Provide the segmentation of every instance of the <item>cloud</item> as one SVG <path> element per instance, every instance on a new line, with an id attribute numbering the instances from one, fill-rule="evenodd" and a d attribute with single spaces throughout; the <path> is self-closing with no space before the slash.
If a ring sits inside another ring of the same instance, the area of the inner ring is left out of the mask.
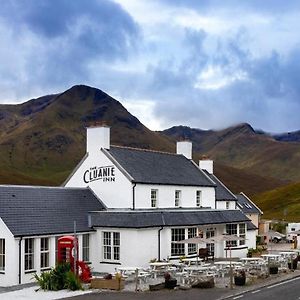
<path id="1" fill-rule="evenodd" d="M 62 0 L 20 1 L 3 1 L 0 13 L 0 30 L 1 44 L 6 46 L 0 48 L 0 101 L 11 100 L 26 100 L 31 97 L 62 91 L 72 85 L 81 83 L 95 86 L 123 101 L 147 125 L 164 128 L 178 124 L 182 124 L 200 128 L 221 128 L 240 122 L 250 122 L 254 127 L 272 131 L 296 130 L 300 128 L 300 122 L 298 117 L 300 93 L 299 81 L 300 73 L 300 41 L 298 31 L 300 5 L 298 1 L 264 0 L 243 1 L 237 0 L 220 1 L 214 0 L 116 0 L 112 1 L 106 0 L 75 1 Z"/>
<path id="2" fill-rule="evenodd" d="M 30 0 L 26 1 L 6 1 L 0 12 L 0 29 L 4 35 L 2 35 L 2 45 L 4 39 L 6 47 L 0 57 L 0 63 L 3 67 L 6 61 L 11 61 L 17 56 L 17 62 L 12 61 L 15 68 L 8 66 L 1 71 L 6 74 L 7 82 L 1 86 L 8 91 L 12 85 L 9 79 L 19 82 L 14 95 L 18 98 L 25 90 L 45 90 L 49 91 L 54 88 L 64 88 L 76 83 L 89 81 L 89 66 L 96 60 L 101 60 L 107 63 L 124 60 L 134 52 L 139 34 L 139 29 L 128 13 L 123 10 L 121 6 L 113 2 L 104 0 L 100 1 L 92 0 L 87 3 L 79 0 L 70 1 L 64 0 L 47 0 L 39 1 Z"/>

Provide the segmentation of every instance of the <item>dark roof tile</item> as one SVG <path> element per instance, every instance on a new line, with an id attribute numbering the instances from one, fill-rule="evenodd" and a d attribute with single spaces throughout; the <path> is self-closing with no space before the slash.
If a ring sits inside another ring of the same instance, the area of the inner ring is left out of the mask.
<path id="1" fill-rule="evenodd" d="M 88 212 L 106 209 L 100 201 L 89 188 L 73 188 L 51 187 L 15 186 L 0 186 L 0 217 L 11 231 L 14 236 L 68 233 L 73 232 L 74 228 L 74 221 L 76 221 L 76 227 L 78 232 L 89 231 L 91 230 L 88 225 Z"/>
<path id="2" fill-rule="evenodd" d="M 95 212 L 91 213 L 91 220 L 92 226 L 99 227 L 135 228 L 141 228 L 165 226 L 192 226 L 196 225 L 219 224 L 242 222 L 250 221 L 240 210 L 181 210 L 177 211 L 171 210 L 167 210 L 153 211 L 149 210 L 147 211 L 115 211 Z"/>
<path id="3" fill-rule="evenodd" d="M 191 161 L 182 155 L 179 155 L 161 152 L 130 148 L 112 146 L 108 151 L 119 164 L 126 170 L 129 175 L 133 178 L 134 182 L 141 183 L 176 185 L 201 186 L 215 186 L 215 184 Z"/>

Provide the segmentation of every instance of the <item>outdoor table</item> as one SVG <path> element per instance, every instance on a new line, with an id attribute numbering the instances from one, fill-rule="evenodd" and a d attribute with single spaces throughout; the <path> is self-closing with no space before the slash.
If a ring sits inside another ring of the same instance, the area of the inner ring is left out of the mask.
<path id="1" fill-rule="evenodd" d="M 284 257 L 295 256 L 297 256 L 297 253 L 293 251 L 283 251 L 278 253 L 280 254 L 280 255 Z"/>
<path id="2" fill-rule="evenodd" d="M 152 269 L 152 273 L 153 273 L 155 279 L 157 277 L 157 273 L 159 273 L 163 271 L 167 271 L 167 267 L 172 266 L 172 263 L 168 262 L 154 262 L 149 264 Z"/>
<path id="3" fill-rule="evenodd" d="M 263 258 L 268 260 L 273 259 L 278 260 L 280 256 L 281 255 L 275 254 L 262 254 L 261 257 L 263 257 Z"/>
<path id="4" fill-rule="evenodd" d="M 246 257 L 244 258 L 240 258 L 241 262 L 242 260 L 244 264 L 248 271 L 251 267 L 258 268 L 261 270 L 265 267 L 265 262 L 266 262 L 263 258 L 259 257 L 252 257 L 250 258 Z"/>
<path id="5" fill-rule="evenodd" d="M 200 262 L 204 260 L 201 258 L 193 257 L 195 258 L 186 258 L 182 259 L 183 262 L 188 264 L 189 265 L 193 264 L 194 263 L 198 264 Z"/>
<path id="6" fill-rule="evenodd" d="M 184 269 L 188 271 L 190 275 L 193 275 L 195 273 L 204 273 L 204 271 L 207 275 L 207 271 L 211 270 L 210 269 L 210 267 L 206 266 L 207 267 L 203 266 L 189 266 L 191 267 L 187 267 Z"/>
<path id="7" fill-rule="evenodd" d="M 259 261 L 263 261 L 263 258 L 259 257 L 247 257 L 243 258 L 241 258 L 239 259 L 246 262 L 257 261 L 255 262 Z"/>
<path id="8" fill-rule="evenodd" d="M 234 261 L 217 261 L 219 262 L 214 262 L 214 265 L 227 266 L 231 265 L 229 264 L 234 265 L 242 265 L 242 262 Z"/>
<path id="9" fill-rule="evenodd" d="M 134 275 L 135 273 L 137 269 L 138 271 L 138 272 L 143 269 L 140 267 L 117 267 L 116 270 L 118 272 L 120 272 L 123 277 L 128 277 L 126 276 Z"/>

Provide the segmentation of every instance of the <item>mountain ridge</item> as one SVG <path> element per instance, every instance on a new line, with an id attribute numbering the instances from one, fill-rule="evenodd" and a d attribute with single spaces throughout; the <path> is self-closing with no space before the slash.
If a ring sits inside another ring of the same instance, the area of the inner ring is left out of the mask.
<path id="1" fill-rule="evenodd" d="M 0 105 L 0 182 L 5 183 L 45 184 L 56 185 L 62 183 L 81 159 L 85 152 L 86 134 L 85 129 L 89 124 L 104 122 L 111 127 L 111 143 L 116 145 L 158 150 L 175 153 L 175 141 L 186 137 L 193 141 L 194 152 L 193 156 L 196 161 L 204 154 L 211 156 L 216 162 L 216 174 L 235 192 L 245 191 L 250 194 L 259 193 L 281 186 L 297 179 L 295 174 L 290 178 L 291 171 L 283 178 L 276 176 L 276 166 L 278 158 L 270 157 L 273 164 L 268 172 L 260 168 L 261 161 L 260 156 L 266 160 L 271 154 L 256 150 L 261 147 L 267 151 L 276 153 L 273 142 L 279 147 L 278 156 L 282 155 L 282 145 L 295 143 L 277 142 L 271 137 L 256 132 L 250 124 L 242 123 L 220 130 L 209 130 L 193 129 L 187 126 L 175 126 L 162 132 L 151 131 L 123 107 L 121 103 L 104 92 L 96 88 L 83 85 L 76 85 L 63 92 L 31 99 L 23 103 L 14 105 Z M 295 155 L 296 151 L 288 146 L 291 156 Z M 287 162 L 293 171 L 293 161 L 290 165 L 287 157 Z"/>

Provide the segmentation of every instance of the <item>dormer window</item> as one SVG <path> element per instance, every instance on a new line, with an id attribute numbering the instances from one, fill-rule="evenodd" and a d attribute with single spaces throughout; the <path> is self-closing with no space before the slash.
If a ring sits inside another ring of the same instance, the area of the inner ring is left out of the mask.
<path id="1" fill-rule="evenodd" d="M 181 190 L 175 190 L 175 207 L 179 207 L 180 206 L 181 198 Z"/>
<path id="2" fill-rule="evenodd" d="M 151 206 L 152 208 L 156 208 L 157 206 L 158 194 L 158 190 L 156 189 L 151 189 Z"/>

